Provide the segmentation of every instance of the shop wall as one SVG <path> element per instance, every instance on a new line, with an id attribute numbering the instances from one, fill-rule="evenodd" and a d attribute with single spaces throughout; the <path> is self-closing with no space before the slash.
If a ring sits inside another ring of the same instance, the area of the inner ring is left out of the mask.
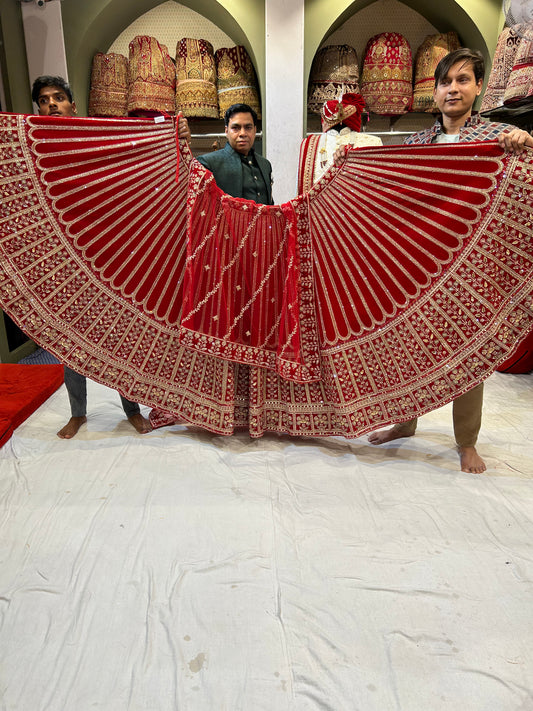
<path id="1" fill-rule="evenodd" d="M 62 8 L 69 76 L 82 111 L 86 109 L 92 56 L 98 51 L 106 51 L 123 31 L 141 15 L 161 4 L 161 0 L 79 0 L 62 2 Z M 405 0 L 405 5 L 415 10 L 439 31 L 446 31 L 452 27 L 458 30 L 464 42 L 485 52 L 488 61 L 493 54 L 497 38 L 504 22 L 500 0 Z M 265 85 L 265 0 L 184 0 L 181 4 L 194 10 L 210 20 L 235 42 L 246 46 L 254 62 L 261 87 Z M 8 109 L 16 111 L 31 111 L 31 101 L 27 91 L 29 82 L 22 24 L 20 3 L 15 0 L 3 0 L 0 4 L 0 20 L 5 61 L 3 75 Z M 373 5 L 377 17 L 386 19 L 386 0 L 305 0 L 304 79 L 306 84 L 314 54 L 319 47 L 354 14 Z"/>
<path id="2" fill-rule="evenodd" d="M 489 64 L 503 23 L 500 0 L 406 0 L 402 3 L 396 0 L 183 0 L 179 5 L 189 13 L 203 20 L 194 34 L 190 22 L 185 22 L 183 29 L 169 27 L 168 49 L 173 53 L 176 41 L 183 36 L 202 36 L 209 26 L 213 39 L 218 32 L 221 43 L 243 44 L 248 50 L 258 73 L 263 109 L 264 152 L 273 161 L 276 180 L 275 198 L 279 200 L 291 198 L 296 182 L 297 148 L 306 128 L 306 90 L 312 59 L 318 48 L 325 43 L 355 43 L 361 60 L 365 43 L 369 36 L 386 29 L 402 31 L 395 23 L 397 17 L 409 16 L 406 33 L 417 31 L 417 39 L 411 39 L 413 54 L 424 35 L 436 31 L 456 30 L 464 43 L 483 50 Z M 123 54 L 132 31 L 136 35 L 141 17 L 177 4 L 172 0 L 67 0 L 61 3 L 69 79 L 81 114 L 86 113 L 92 58 L 97 51 L 105 52 L 121 43 Z M 0 15 L 5 42 L 6 67 L 4 71 L 4 85 L 10 110 L 31 111 L 28 73 L 25 56 L 20 3 L 15 0 L 1 0 Z M 220 43 L 215 37 L 215 47 Z"/>

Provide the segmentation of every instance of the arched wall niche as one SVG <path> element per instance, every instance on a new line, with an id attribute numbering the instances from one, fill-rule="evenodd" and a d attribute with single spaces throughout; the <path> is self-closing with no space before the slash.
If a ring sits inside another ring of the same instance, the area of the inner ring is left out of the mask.
<path id="1" fill-rule="evenodd" d="M 464 44 L 483 52 L 489 71 L 499 32 L 504 24 L 501 9 L 501 0 L 441 0 L 437 2 L 425 0 L 402 0 L 403 4 L 420 14 L 441 33 L 454 29 L 459 33 Z M 304 60 L 305 82 L 308 80 L 312 61 L 316 52 L 327 39 L 350 18 L 362 9 L 375 4 L 386 5 L 386 0 L 306 0 L 306 19 Z M 381 9 L 376 7 L 376 13 Z M 418 48 L 413 47 L 413 53 Z M 380 31 L 377 24 L 376 31 Z"/>
<path id="2" fill-rule="evenodd" d="M 86 113 L 92 58 L 96 52 L 105 52 L 119 34 L 141 15 L 161 4 L 166 0 L 86 0 L 82 2 L 63 2 L 62 9 L 65 41 L 69 72 L 69 79 L 77 98 L 80 113 Z M 237 44 L 242 44 L 247 48 L 256 69 L 260 86 L 264 85 L 265 58 L 264 19 L 264 0 L 253 3 L 253 7 L 245 0 L 181 0 L 179 3 L 206 17 L 230 37 Z"/>

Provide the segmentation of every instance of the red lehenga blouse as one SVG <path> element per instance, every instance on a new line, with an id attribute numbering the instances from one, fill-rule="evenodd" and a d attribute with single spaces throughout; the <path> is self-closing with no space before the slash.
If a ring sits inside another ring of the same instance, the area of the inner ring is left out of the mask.
<path id="1" fill-rule="evenodd" d="M 247 427 L 253 437 L 269 431 L 299 435 L 356 437 L 379 426 L 408 419 L 443 405 L 486 378 L 533 327 L 533 151 L 518 157 L 505 155 L 494 142 L 413 147 L 393 146 L 351 150 L 342 168 L 333 168 L 308 192 L 282 205 L 266 206 L 226 196 L 181 141 L 178 161 L 172 120 L 58 118 L 5 114 L 0 117 L 1 212 L 0 219 L 0 304 L 33 339 L 74 369 L 138 401 L 215 432 L 229 434 L 237 427 Z"/>

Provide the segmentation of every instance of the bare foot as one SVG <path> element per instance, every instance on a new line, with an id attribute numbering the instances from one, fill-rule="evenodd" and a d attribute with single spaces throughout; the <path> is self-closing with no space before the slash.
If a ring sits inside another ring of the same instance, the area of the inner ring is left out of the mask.
<path id="1" fill-rule="evenodd" d="M 378 445 L 400 438 L 413 436 L 415 432 L 414 431 L 410 432 L 405 430 L 402 426 L 402 424 L 397 424 L 388 429 L 370 433 L 368 437 L 369 444 Z"/>
<path id="2" fill-rule="evenodd" d="M 152 427 L 148 419 L 144 417 L 139 413 L 132 416 L 128 417 L 128 420 L 139 434 L 144 434 L 152 431 Z"/>
<path id="3" fill-rule="evenodd" d="M 475 446 L 469 446 L 467 447 L 458 447 L 459 456 L 460 456 L 461 471 L 471 473 L 482 473 L 487 470 L 484 462 L 477 452 Z"/>
<path id="4" fill-rule="evenodd" d="M 78 432 L 81 426 L 87 422 L 86 415 L 81 417 L 71 417 L 67 424 L 59 431 L 57 432 L 57 436 L 63 439 L 69 439 L 74 437 Z"/>

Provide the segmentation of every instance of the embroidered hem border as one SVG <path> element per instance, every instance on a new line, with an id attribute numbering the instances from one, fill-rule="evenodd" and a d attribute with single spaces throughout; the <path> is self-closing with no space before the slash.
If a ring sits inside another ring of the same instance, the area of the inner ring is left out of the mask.
<path id="1" fill-rule="evenodd" d="M 94 273 L 74 247 L 65 225 L 65 213 L 55 213 L 49 196 L 51 187 L 41 187 L 34 164 L 36 152 L 28 133 L 28 125 L 40 125 L 37 117 L 0 116 L 1 205 L 0 230 L 0 304 L 35 341 L 79 372 L 120 391 L 126 397 L 162 409 L 199 426 L 221 434 L 229 434 L 237 427 L 247 427 L 253 437 L 270 430 L 295 435 L 356 437 L 380 426 L 411 419 L 446 403 L 478 384 L 504 361 L 533 326 L 533 262 L 532 251 L 533 195 L 532 151 L 521 158 L 506 158 L 498 189 L 482 216 L 482 229 L 461 256 L 452 274 L 445 273 L 425 300 L 413 303 L 405 312 L 405 316 L 345 344 L 320 348 L 321 381 L 310 383 L 294 383 L 265 368 L 237 364 L 183 347 L 179 342 L 176 326 L 162 321 Z M 67 141 L 69 127 L 78 140 L 85 128 L 73 118 L 55 122 Z M 342 184 L 347 172 L 342 170 L 321 179 L 320 185 Z M 181 180 L 191 161 L 190 152 L 182 145 Z M 87 149 L 88 160 L 95 160 L 88 143 L 75 144 L 76 153 Z M 161 166 L 172 176 L 176 166 L 162 156 Z M 136 165 L 141 160 L 136 154 L 131 160 Z M 311 211 L 313 207 L 313 190 L 309 196 Z M 116 130 L 127 130 L 124 121 Z M 339 187 L 339 199 L 347 194 Z"/>

